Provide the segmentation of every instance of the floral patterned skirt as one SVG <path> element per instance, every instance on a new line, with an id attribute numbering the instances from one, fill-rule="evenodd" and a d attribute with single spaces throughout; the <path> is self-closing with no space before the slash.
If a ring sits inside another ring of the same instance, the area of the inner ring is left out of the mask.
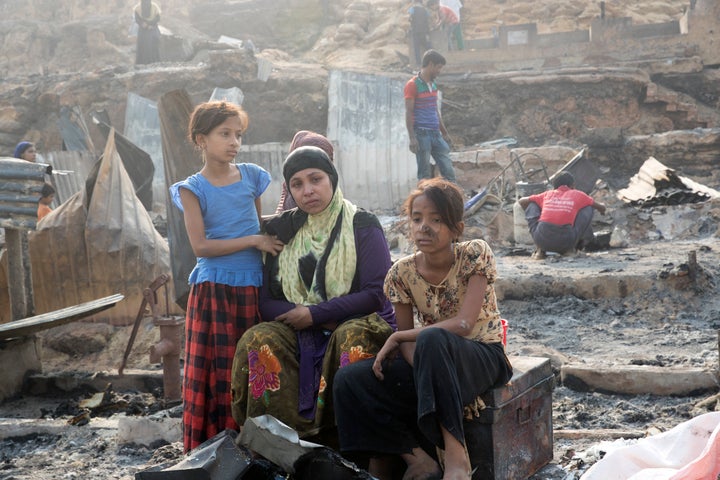
<path id="1" fill-rule="evenodd" d="M 366 317 L 345 321 L 333 331 L 325 330 L 319 331 L 318 353 L 314 359 L 315 380 L 301 386 L 299 370 L 302 361 L 298 341 L 300 334 L 281 322 L 264 322 L 249 329 L 238 342 L 233 362 L 231 389 L 233 418 L 241 427 L 247 418 L 269 414 L 296 430 L 300 436 L 314 435 L 324 427 L 334 426 L 334 415 L 331 402 L 332 382 L 336 371 L 346 365 L 375 355 L 393 331 L 390 325 L 376 313 Z M 308 392 L 313 396 L 315 409 L 309 415 L 300 412 L 300 398 Z M 321 346 L 323 336 L 327 338 Z"/>

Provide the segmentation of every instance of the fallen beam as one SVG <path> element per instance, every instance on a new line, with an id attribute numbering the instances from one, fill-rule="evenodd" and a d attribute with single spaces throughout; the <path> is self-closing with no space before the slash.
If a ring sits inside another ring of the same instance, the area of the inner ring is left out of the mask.
<path id="1" fill-rule="evenodd" d="M 120 301 L 124 299 L 124 295 L 120 294 L 116 294 L 95 300 L 31 317 L 13 321 L 0 325 L 0 340 L 27 336 L 36 332 L 63 325 L 110 308 Z"/>
<path id="2" fill-rule="evenodd" d="M 575 430 L 553 430 L 553 437 L 556 439 L 562 439 L 577 440 L 586 439 L 596 441 L 594 440 L 611 439 L 631 439 L 644 438 L 649 434 L 645 431 L 633 430 L 632 431 L 624 430 L 602 429 L 579 429 Z"/>
<path id="3" fill-rule="evenodd" d="M 576 391 L 625 394 L 637 395 L 648 394 L 674 396 L 696 395 L 707 392 L 717 391 L 719 383 L 717 371 L 697 368 L 669 368 L 663 367 L 626 365 L 616 366 L 568 365 L 561 366 L 561 381 L 563 385 Z"/>

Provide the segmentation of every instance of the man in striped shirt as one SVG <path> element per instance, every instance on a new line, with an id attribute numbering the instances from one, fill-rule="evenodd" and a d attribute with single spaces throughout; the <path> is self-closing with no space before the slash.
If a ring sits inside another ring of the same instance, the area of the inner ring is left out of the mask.
<path id="1" fill-rule="evenodd" d="M 442 120 L 438 103 L 438 90 L 435 80 L 446 63 L 445 58 L 438 52 L 434 50 L 428 50 L 423 56 L 421 69 L 418 74 L 409 80 L 405 85 L 404 92 L 406 111 L 406 126 L 409 136 L 409 148 L 416 156 L 418 168 L 418 180 L 431 177 L 430 156 L 434 159 L 443 177 L 452 182 L 456 182 L 455 174 L 449 154 L 450 147 L 447 141 L 448 133 Z"/>

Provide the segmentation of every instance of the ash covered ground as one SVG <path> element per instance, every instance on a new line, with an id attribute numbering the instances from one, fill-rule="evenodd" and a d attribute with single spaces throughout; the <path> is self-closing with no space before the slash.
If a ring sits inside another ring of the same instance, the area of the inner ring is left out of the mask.
<path id="1" fill-rule="evenodd" d="M 670 285 L 635 292 L 623 298 L 582 299 L 576 296 L 507 298 L 500 301 L 501 312 L 510 322 L 508 354 L 550 357 L 556 377 L 552 406 L 553 428 L 556 432 L 611 430 L 639 435 L 663 432 L 697 415 L 718 408 L 716 402 L 704 407 L 696 406 L 715 392 L 702 392 L 695 396 L 621 395 L 574 391 L 560 383 L 558 371 L 565 363 L 607 366 L 646 365 L 681 368 L 686 367 L 718 369 L 718 330 L 720 326 L 720 300 L 716 284 L 720 267 L 720 247 L 715 239 L 693 242 L 658 242 L 629 249 L 618 249 L 584 254 L 577 257 L 553 257 L 537 262 L 524 255 L 509 255 L 500 248 L 496 250 L 501 277 L 515 275 L 516 279 L 551 278 L 554 271 L 566 281 L 597 276 L 599 271 L 613 270 L 617 276 L 637 273 L 661 279 L 681 270 L 688 251 L 696 251 L 700 271 L 696 282 L 680 289 Z M 117 419 L 124 415 L 149 415 L 163 408 L 158 392 L 106 392 L 112 408 L 89 415 L 88 424 L 76 419 L 83 411 L 77 404 L 94 392 L 75 392 L 61 396 L 25 396 L 0 404 L 0 418 L 46 419 L 53 426 L 24 437 L 4 438 L 0 443 L 0 479 L 71 479 L 88 478 L 133 479 L 136 472 L 160 463 L 182 459 L 181 443 L 144 446 L 118 444 Z M 554 460 L 534 476 L 534 480 L 576 479 L 599 458 L 606 442 L 630 442 L 587 435 L 578 437 L 564 435 L 554 441 Z M 116 328 L 106 335 L 106 348 L 87 355 L 70 355 L 46 347 L 44 365 L 46 372 L 91 372 L 116 369 L 131 327 Z M 133 352 L 143 352 L 155 339 L 151 330 L 141 328 Z M 132 353 L 130 368 L 160 369 L 157 365 L 149 365 L 145 353 Z M 50 343 L 61 349 L 61 337 L 72 343 L 72 335 L 51 330 L 45 333 Z"/>

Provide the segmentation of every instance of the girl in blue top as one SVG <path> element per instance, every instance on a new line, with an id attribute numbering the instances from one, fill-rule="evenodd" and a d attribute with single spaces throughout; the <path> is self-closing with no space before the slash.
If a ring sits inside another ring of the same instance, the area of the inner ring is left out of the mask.
<path id="1" fill-rule="evenodd" d="M 284 245 L 274 237 L 260 234 L 261 195 L 271 182 L 269 173 L 257 165 L 233 163 L 241 145 L 241 138 L 248 125 L 248 116 L 240 107 L 224 102 L 207 102 L 196 107 L 189 121 L 189 138 L 202 153 L 203 167 L 199 172 L 172 186 L 170 191 L 173 201 L 184 213 L 184 220 L 190 244 L 198 261 L 189 278 L 191 288 L 187 302 L 185 368 L 183 383 L 183 439 L 186 452 L 225 429 L 239 429 L 231 414 L 230 380 L 232 363 L 237 342 L 245 330 L 259 321 L 257 296 L 263 279 L 261 251 L 277 255 Z"/>

